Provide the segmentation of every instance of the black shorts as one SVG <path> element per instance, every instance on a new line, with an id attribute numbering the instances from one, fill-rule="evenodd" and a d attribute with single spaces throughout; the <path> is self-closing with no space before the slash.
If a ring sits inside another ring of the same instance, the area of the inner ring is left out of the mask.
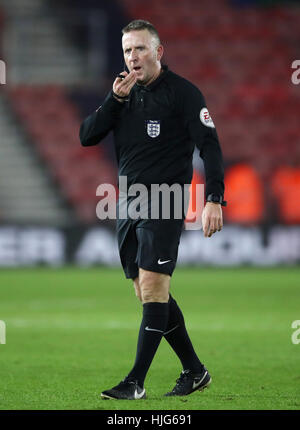
<path id="1" fill-rule="evenodd" d="M 118 245 L 121 262 L 126 278 L 134 279 L 138 276 L 139 268 L 159 273 L 167 274 L 171 277 L 176 265 L 181 234 L 184 227 L 184 213 L 181 218 L 177 219 L 171 216 L 171 219 L 134 219 L 130 218 L 122 219 L 117 219 L 117 233 Z"/>
<path id="2" fill-rule="evenodd" d="M 139 268 L 172 276 L 174 270 L 176 265 L 178 253 L 178 248 L 183 227 L 183 220 L 133 220 L 128 219 L 117 221 L 117 234 L 119 251 L 121 262 L 126 278 L 134 279 L 138 276 Z"/>

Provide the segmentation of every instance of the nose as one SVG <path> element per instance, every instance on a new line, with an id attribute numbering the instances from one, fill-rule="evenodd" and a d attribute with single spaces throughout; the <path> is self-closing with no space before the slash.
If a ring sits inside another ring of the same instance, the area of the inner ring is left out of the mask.
<path id="1" fill-rule="evenodd" d="M 134 62 L 136 62 L 138 58 L 137 51 L 133 50 L 130 53 L 129 57 L 129 61 Z"/>

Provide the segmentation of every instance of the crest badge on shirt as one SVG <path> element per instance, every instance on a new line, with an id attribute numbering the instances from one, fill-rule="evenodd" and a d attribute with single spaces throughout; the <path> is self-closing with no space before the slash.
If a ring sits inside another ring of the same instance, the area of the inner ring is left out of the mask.
<path id="1" fill-rule="evenodd" d="M 156 138 L 160 133 L 160 120 L 147 120 L 146 122 L 147 130 L 147 134 L 152 138 Z"/>
<path id="2" fill-rule="evenodd" d="M 203 124 L 208 127 L 215 128 L 215 126 L 211 117 L 209 113 L 207 107 L 206 109 L 205 107 L 201 109 L 200 114 L 200 119 Z"/>

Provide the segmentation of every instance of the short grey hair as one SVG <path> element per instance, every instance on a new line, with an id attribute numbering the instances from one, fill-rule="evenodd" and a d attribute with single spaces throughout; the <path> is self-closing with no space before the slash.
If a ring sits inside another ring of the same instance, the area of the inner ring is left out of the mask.
<path id="1" fill-rule="evenodd" d="M 145 29 L 149 31 L 149 33 L 155 37 L 157 41 L 157 44 L 160 45 L 161 43 L 160 38 L 158 32 L 154 26 L 149 22 L 141 19 L 137 19 L 132 21 L 122 29 L 122 34 L 128 33 L 131 31 L 136 31 L 145 30 Z"/>

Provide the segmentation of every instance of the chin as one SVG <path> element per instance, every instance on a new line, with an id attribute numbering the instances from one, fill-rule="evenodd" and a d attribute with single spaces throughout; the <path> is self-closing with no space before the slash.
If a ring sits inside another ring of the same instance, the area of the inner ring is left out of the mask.
<path id="1" fill-rule="evenodd" d="M 148 79 L 144 76 L 139 77 L 137 78 L 137 82 L 140 84 L 146 85 L 149 80 L 150 79 Z"/>

